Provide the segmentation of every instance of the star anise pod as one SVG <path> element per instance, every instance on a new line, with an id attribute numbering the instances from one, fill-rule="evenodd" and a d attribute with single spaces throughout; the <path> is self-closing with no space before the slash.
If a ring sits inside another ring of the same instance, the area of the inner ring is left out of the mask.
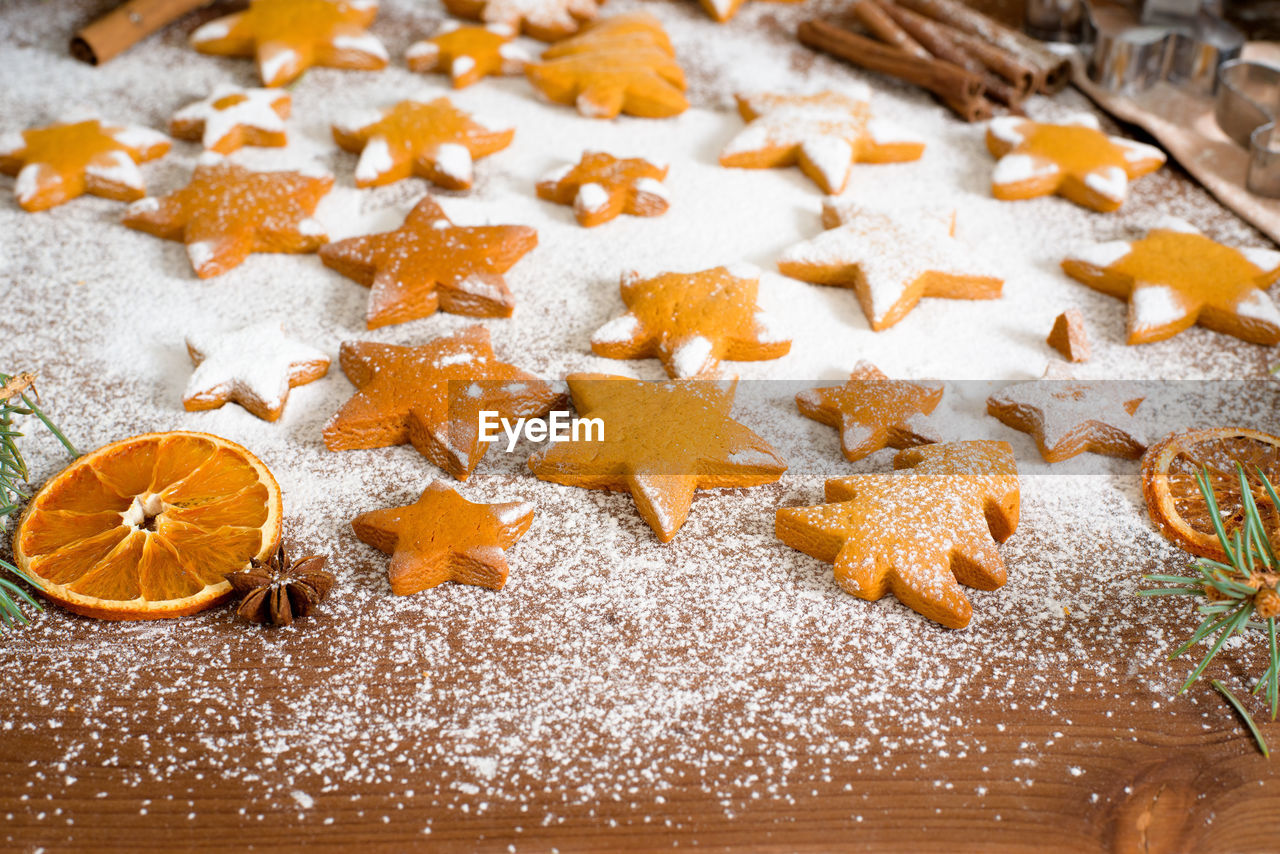
<path id="1" fill-rule="evenodd" d="M 275 554 L 264 561 L 251 559 L 249 567 L 227 575 L 227 579 L 241 599 L 236 612 L 247 620 L 275 625 L 289 625 L 295 618 L 307 615 L 311 609 L 326 597 L 334 582 L 334 576 L 323 567 L 327 559 L 324 555 L 309 555 L 292 562 L 286 554 L 283 540 Z"/>

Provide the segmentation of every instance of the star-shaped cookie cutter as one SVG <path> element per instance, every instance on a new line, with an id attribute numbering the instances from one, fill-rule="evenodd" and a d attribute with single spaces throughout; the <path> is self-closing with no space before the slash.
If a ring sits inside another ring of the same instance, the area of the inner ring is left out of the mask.
<path id="1" fill-rule="evenodd" d="M 1280 67 L 1247 60 L 1232 60 L 1219 66 L 1218 75 L 1220 84 L 1215 105 L 1215 118 L 1223 132 L 1250 151 L 1250 162 L 1246 177 L 1246 188 L 1257 196 L 1280 197 Z"/>

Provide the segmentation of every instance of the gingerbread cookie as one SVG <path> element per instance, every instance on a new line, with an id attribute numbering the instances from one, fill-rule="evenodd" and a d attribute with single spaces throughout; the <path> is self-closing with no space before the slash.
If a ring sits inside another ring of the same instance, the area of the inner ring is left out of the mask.
<path id="1" fill-rule="evenodd" d="M 643 280 L 633 273 L 623 276 L 620 291 L 628 312 L 608 322 L 591 337 L 592 353 L 614 359 L 659 358 L 670 377 L 681 378 L 716 374 L 720 360 L 749 361 L 777 359 L 789 353 L 791 342 L 776 331 L 757 304 L 758 279 L 735 277 L 725 266 L 690 274 L 667 273 Z"/>
<path id="2" fill-rule="evenodd" d="M 131 201 L 145 196 L 144 182 L 137 164 L 161 157 L 170 149 L 170 141 L 160 134 L 142 127 L 107 125 L 96 118 L 58 123 L 0 136 L 0 174 L 18 176 L 13 189 L 19 205 L 29 213 L 44 210 L 86 194 L 122 201 Z"/>
<path id="3" fill-rule="evenodd" d="M 601 374 L 574 374 L 566 378 L 576 410 L 582 419 L 599 419 L 603 424 L 603 437 L 560 442 L 529 458 L 529 467 L 539 479 L 582 488 L 630 492 L 640 514 L 664 543 L 670 541 L 687 519 L 696 489 L 758 486 L 777 481 L 787 467 L 771 446 L 748 428 L 730 418 L 736 382 L 720 383 L 703 380 L 679 380 L 654 383 Z"/>
<path id="4" fill-rule="evenodd" d="M 898 452 L 893 467 L 908 470 L 897 474 L 871 474 L 826 480 L 824 504 L 805 507 L 781 507 L 776 511 L 775 534 L 784 544 L 833 565 L 837 585 L 861 599 L 876 600 L 891 592 L 903 605 L 949 628 L 963 628 L 971 621 L 972 607 L 960 585 L 991 591 L 1006 583 L 1006 571 L 996 545 L 1005 542 L 1018 527 L 1020 493 L 1013 451 L 1006 442 L 973 441 L 926 445 Z"/>
<path id="5" fill-rule="evenodd" d="M 845 92 L 826 91 L 811 95 L 790 95 L 767 93 L 736 96 L 739 111 L 747 126 L 727 144 L 720 154 L 721 166 L 742 168 L 774 168 L 796 165 L 825 192 L 835 194 L 844 190 L 853 163 L 885 163 L 917 160 L 923 155 L 924 143 L 912 134 L 883 119 L 872 118 L 870 111 L 870 88 L 859 84 Z"/>
<path id="6" fill-rule="evenodd" d="M 177 139 L 200 141 L 206 149 L 223 154 L 230 154 L 243 146 L 282 147 L 288 143 L 284 121 L 291 113 L 291 95 L 286 91 L 258 88 L 243 88 L 221 83 L 207 99 L 189 104 L 178 111 L 170 121 L 169 132 Z"/>
<path id="7" fill-rule="evenodd" d="M 276 421 L 281 416 L 291 388 L 315 381 L 327 373 L 331 359 L 321 351 L 287 336 L 279 322 L 268 321 L 254 324 L 229 333 L 187 336 L 187 351 L 196 367 L 184 391 L 183 404 L 188 411 L 199 411 L 219 408 L 229 401 L 238 403 L 255 416 L 268 421 Z"/>
<path id="8" fill-rule="evenodd" d="M 700 4 L 709 16 L 718 23 L 724 23 L 733 18 L 747 0 L 699 0 Z M 800 0 L 775 0 L 775 2 L 800 2 Z"/>
<path id="9" fill-rule="evenodd" d="M 1132 459 L 1140 457 L 1146 447 L 1145 430 L 1134 414 L 1144 399 L 1121 382 L 1087 382 L 1046 378 L 1038 381 L 1009 385 L 987 399 L 987 412 L 1008 426 L 1032 435 L 1044 460 L 1049 463 L 1060 462 L 1085 452 Z"/>
<path id="10" fill-rule="evenodd" d="M 129 206 L 122 221 L 126 226 L 166 239 L 185 243 L 190 260 L 198 278 L 217 276 L 239 265 L 252 252 L 311 253 L 328 241 L 324 226 L 311 216 L 319 202 L 332 187 L 333 178 L 325 173 L 305 171 L 254 171 L 234 163 L 211 151 L 202 155 L 187 187 L 164 196 L 143 198 Z"/>
<path id="11" fill-rule="evenodd" d="M 509 76 L 521 74 L 532 58 L 520 47 L 513 42 L 515 32 L 504 24 L 491 24 L 484 26 L 460 26 L 456 22 L 446 21 L 434 37 L 414 43 L 406 52 L 406 61 L 410 70 L 417 72 L 438 72 L 450 74 L 453 88 L 464 88 L 487 76 Z"/>
<path id="12" fill-rule="evenodd" d="M 1090 358 L 1090 349 L 1082 313 L 1077 309 L 1070 309 L 1058 315 L 1045 342 L 1069 362 L 1084 362 Z"/>
<path id="13" fill-rule="evenodd" d="M 361 541 L 391 556 L 388 568 L 388 580 L 395 595 L 409 595 L 450 582 L 501 590 L 508 578 L 508 566 L 504 552 L 515 544 L 529 529 L 534 515 L 533 505 L 522 502 L 487 504 L 469 502 L 453 489 L 433 481 L 414 504 L 366 512 L 352 520 L 353 531 Z"/>
<path id="14" fill-rule="evenodd" d="M 936 383 L 917 383 L 891 380 L 870 362 L 859 361 L 844 386 L 808 389 L 796 394 L 796 404 L 802 415 L 839 430 L 843 455 L 850 461 L 855 461 L 885 447 L 900 449 L 941 441 L 941 436 L 926 417 L 933 412 L 943 396 L 943 387 Z"/>
<path id="15" fill-rule="evenodd" d="M 377 0 L 251 0 L 247 10 L 215 19 L 198 28 L 191 36 L 191 45 L 201 53 L 229 56 L 253 56 L 256 60 L 260 78 L 265 86 L 274 87 L 287 85 L 312 66 L 362 70 L 378 70 L 387 66 L 388 56 L 382 44 L 364 29 L 375 19 L 378 8 Z"/>
<path id="16" fill-rule="evenodd" d="M 324 245 L 318 254 L 325 265 L 371 289 L 365 323 L 369 329 L 430 316 L 438 309 L 451 313 L 479 317 L 506 317 L 512 314 L 514 300 L 502 275 L 538 243 L 535 229 L 525 226 L 488 226 L 466 227 L 453 225 L 437 203 L 427 196 L 411 211 L 400 228 L 390 232 L 352 238 Z"/>
<path id="17" fill-rule="evenodd" d="M 670 206 L 663 182 L 669 169 L 639 158 L 620 159 L 606 153 L 588 151 L 583 154 L 578 164 L 565 166 L 545 176 L 536 186 L 538 197 L 560 204 L 573 206 L 576 219 L 583 227 L 593 227 L 613 219 L 623 213 L 635 216 L 657 216 L 666 212 Z"/>
<path id="18" fill-rule="evenodd" d="M 548 42 L 557 41 L 578 32 L 583 23 L 594 20 L 599 6 L 605 0 L 444 0 L 445 7 L 451 15 L 505 27 L 514 32 L 521 32 L 535 39 Z"/>
<path id="19" fill-rule="evenodd" d="M 992 194 L 1002 200 L 1023 200 L 1056 193 L 1082 206 L 1105 213 L 1118 209 L 1126 198 L 1128 182 L 1158 169 L 1167 160 L 1163 152 L 1151 146 L 1104 134 L 1093 115 L 1082 115 L 1072 123 L 1058 124 L 1041 123 L 1017 116 L 1002 117 L 991 120 L 986 137 L 987 148 L 998 160 L 992 175 Z"/>

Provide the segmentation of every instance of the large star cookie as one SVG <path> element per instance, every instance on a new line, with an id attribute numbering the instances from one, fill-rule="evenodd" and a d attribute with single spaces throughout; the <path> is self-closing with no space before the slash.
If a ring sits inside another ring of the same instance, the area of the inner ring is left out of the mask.
<path id="1" fill-rule="evenodd" d="M 287 336 L 279 322 L 266 321 L 223 334 L 187 336 L 186 343 L 189 355 L 196 366 L 184 392 L 183 405 L 189 412 L 220 408 L 229 401 L 238 403 L 255 416 L 273 422 L 281 416 L 291 388 L 317 380 L 327 373 L 331 359 L 323 352 Z"/>
<path id="2" fill-rule="evenodd" d="M 360 155 L 355 173 L 356 187 L 382 186 L 416 174 L 446 189 L 457 190 L 469 188 L 473 181 L 473 161 L 508 147 L 514 135 L 514 129 L 490 129 L 457 108 L 445 96 L 428 102 L 404 100 L 375 117 L 361 117 L 350 123 L 332 125 L 333 136 L 339 147 Z"/>
<path id="3" fill-rule="evenodd" d="M 758 279 L 735 277 L 725 266 L 690 274 L 666 273 L 645 280 L 634 274 L 623 275 L 620 291 L 628 312 L 606 323 L 590 339 L 594 354 L 615 359 L 659 358 L 670 377 L 683 378 L 715 374 L 721 359 L 748 361 L 776 359 L 789 353 L 791 342 L 775 330 L 757 304 Z"/>
<path id="4" fill-rule="evenodd" d="M 1280 252 L 1260 248 L 1234 249 L 1207 238 L 1183 222 L 1168 220 L 1163 227 L 1151 230 L 1144 238 L 1134 241 L 1110 241 L 1083 248 L 1061 263 L 1064 270 L 1070 276 L 1096 290 L 1128 301 L 1127 344 L 1141 344 L 1167 339 L 1196 324 L 1254 343 L 1273 345 L 1280 343 L 1280 311 L 1264 290 L 1280 278 Z"/>
<path id="5" fill-rule="evenodd" d="M 197 51 L 208 54 L 255 57 L 262 84 L 272 87 L 287 85 L 312 66 L 378 71 L 387 65 L 388 56 L 382 44 L 365 29 L 377 15 L 377 0 L 251 0 L 247 10 L 215 19 L 198 28 L 191 36 L 191 42 Z"/>
<path id="6" fill-rule="evenodd" d="M 1122 382 L 1089 382 L 1047 379 L 1009 385 L 987 399 L 987 412 L 1010 427 L 1033 436 L 1044 460 L 1049 463 L 1060 462 L 1085 452 L 1132 459 L 1140 457 L 1146 447 L 1145 430 L 1134 414 L 1144 398 L 1135 393 Z"/>
<path id="7" fill-rule="evenodd" d="M 142 127 L 107 125 L 95 118 L 79 121 L 70 121 L 3 135 L 0 139 L 0 173 L 18 176 L 13 189 L 19 205 L 28 212 L 45 210 L 87 193 L 114 200 L 131 201 L 145 196 L 144 182 L 137 164 L 160 157 L 170 149 L 170 141 L 160 134 Z"/>
<path id="8" fill-rule="evenodd" d="M 579 163 L 565 166 L 546 176 L 536 186 L 538 197 L 560 204 L 573 206 L 576 219 L 583 227 L 594 227 L 625 213 L 636 216 L 656 216 L 665 213 L 670 205 L 662 182 L 668 171 L 665 165 L 659 166 L 640 158 L 619 159 L 605 152 L 583 152 Z"/>
<path id="9" fill-rule="evenodd" d="M 450 74 L 453 88 L 464 88 L 487 76 L 508 76 L 521 74 L 531 58 L 522 48 L 513 42 L 514 30 L 502 24 L 491 24 L 484 26 L 461 26 L 452 21 L 446 21 L 434 37 L 416 42 L 406 51 L 406 61 L 410 70 L 417 72 L 440 72 Z"/>
<path id="10" fill-rule="evenodd" d="M 890 122 L 872 117 L 869 104 L 870 90 L 863 85 L 845 92 L 826 91 L 811 95 L 760 94 L 736 96 L 739 110 L 747 126 L 728 143 L 720 154 L 721 166 L 744 168 L 772 168 L 796 165 L 826 193 L 839 193 L 845 188 L 853 163 L 888 163 L 920 159 L 925 147 L 920 139 Z"/>
<path id="11" fill-rule="evenodd" d="M 578 32 L 583 23 L 593 20 L 597 16 L 598 6 L 605 0 L 444 0 L 445 7 L 451 15 L 503 26 L 514 32 L 519 31 L 541 41 L 557 41 Z"/>
<path id="12" fill-rule="evenodd" d="M 861 599 L 876 600 L 891 592 L 903 605 L 949 628 L 964 628 L 972 617 L 972 607 L 960 585 L 991 591 L 1006 583 L 1006 571 L 996 545 L 1010 538 L 1018 524 L 1020 497 L 1016 465 L 1010 446 L 1004 442 L 976 441 L 927 445 L 898 452 L 893 466 L 908 472 L 862 475 L 826 480 L 824 504 L 805 507 L 783 507 L 776 510 L 775 531 L 781 542 L 833 565 L 837 585 Z"/>
<path id="13" fill-rule="evenodd" d="M 1048 124 L 1014 116 L 995 118 L 989 125 L 986 137 L 987 148 L 998 160 L 992 175 L 992 194 L 999 200 L 1022 200 L 1056 193 L 1080 205 L 1102 212 L 1114 211 L 1120 207 L 1127 195 L 1128 182 L 1158 169 L 1166 160 L 1164 153 L 1152 146 L 1104 134 L 1093 116 L 1087 114 L 1068 124 Z"/>
<path id="14" fill-rule="evenodd" d="M 861 360 L 853 370 L 849 379 L 843 386 L 808 389 L 796 394 L 796 403 L 801 414 L 839 430 L 843 455 L 850 461 L 855 461 L 885 447 L 900 449 L 942 441 L 939 434 L 926 417 L 933 412 L 943 396 L 943 386 L 935 383 L 928 384 L 891 380 L 874 365 Z"/>
<path id="15" fill-rule="evenodd" d="M 219 275 L 239 265 L 252 252 L 311 253 L 328 241 L 324 226 L 311 216 L 319 202 L 333 186 L 333 176 L 305 171 L 253 171 L 208 151 L 200 159 L 188 186 L 164 196 L 143 198 L 129 206 L 122 221 L 126 226 L 169 240 L 185 242 L 192 266 L 200 279 Z"/>
<path id="16" fill-rule="evenodd" d="M 701 6 L 712 19 L 720 23 L 726 22 L 733 18 L 747 0 L 700 0 Z M 776 0 L 776 2 L 800 2 L 800 0 Z"/>
<path id="17" fill-rule="evenodd" d="M 509 576 L 505 552 L 526 533 L 532 522 L 534 510 L 531 504 L 520 502 L 489 504 L 469 502 L 453 489 L 433 481 L 413 504 L 365 512 L 351 521 L 353 531 L 360 540 L 391 556 L 388 568 L 388 578 L 394 595 L 409 595 L 450 582 L 501 590 Z"/>
<path id="18" fill-rule="evenodd" d="M 502 275 L 537 244 L 537 232 L 528 226 L 454 226 L 434 199 L 426 197 L 410 212 L 402 226 L 394 231 L 352 238 L 325 245 L 318 254 L 325 265 L 371 289 L 365 323 L 370 329 L 429 316 L 439 308 L 450 313 L 480 317 L 510 317 L 515 302 Z"/>
<path id="19" fill-rule="evenodd" d="M 918 210 L 878 210 L 835 200 L 824 201 L 822 219 L 827 231 L 809 240 L 786 249 L 777 262 L 782 274 L 811 283 L 854 289 L 871 329 L 878 331 L 889 328 L 903 318 L 924 297 L 955 299 L 996 299 L 1002 294 L 1003 280 L 992 273 L 986 264 L 973 257 L 953 234 L 953 219 Z"/>
<path id="20" fill-rule="evenodd" d="M 411 444 L 426 458 L 461 481 L 467 479 L 489 447 L 479 436 L 479 414 L 482 410 L 495 411 L 501 419 L 538 418 L 563 405 L 564 396 L 533 375 L 495 358 L 487 329 L 477 325 L 420 346 L 409 347 L 371 342 L 343 342 L 340 351 L 340 366 L 358 391 L 323 427 L 325 446 L 332 451 Z"/>
<path id="21" fill-rule="evenodd" d="M 287 144 L 287 136 L 284 121 L 291 113 L 291 96 L 287 91 L 258 88 L 243 88 L 221 83 L 209 97 L 181 108 L 171 119 L 169 129 L 171 135 L 179 139 L 201 141 L 205 149 L 228 155 L 244 146 L 281 147 Z"/>
<path id="22" fill-rule="evenodd" d="M 587 431 L 584 438 L 554 443 L 544 452 L 530 456 L 529 467 L 538 478 L 560 484 L 631 493 L 640 514 L 664 543 L 670 541 L 687 519 L 696 489 L 758 486 L 777 481 L 787 467 L 771 446 L 748 428 L 730 418 L 736 384 L 697 380 L 650 382 L 600 374 L 572 374 L 567 380 L 576 410 L 582 419 L 598 419 L 603 426 L 603 436 Z"/>

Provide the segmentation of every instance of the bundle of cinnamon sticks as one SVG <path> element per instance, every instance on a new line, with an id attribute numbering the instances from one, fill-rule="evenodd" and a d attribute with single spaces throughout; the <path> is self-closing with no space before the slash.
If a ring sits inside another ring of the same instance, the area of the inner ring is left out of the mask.
<path id="1" fill-rule="evenodd" d="M 1053 94 L 1070 82 L 1070 62 L 1029 36 L 1005 26 L 956 0 L 855 0 L 849 9 L 861 32 L 831 21 L 812 20 L 802 23 L 797 34 L 802 43 L 863 68 L 895 77 L 925 88 L 967 122 L 990 118 L 997 103 L 1019 114 L 1022 101 L 1033 92 Z"/>

